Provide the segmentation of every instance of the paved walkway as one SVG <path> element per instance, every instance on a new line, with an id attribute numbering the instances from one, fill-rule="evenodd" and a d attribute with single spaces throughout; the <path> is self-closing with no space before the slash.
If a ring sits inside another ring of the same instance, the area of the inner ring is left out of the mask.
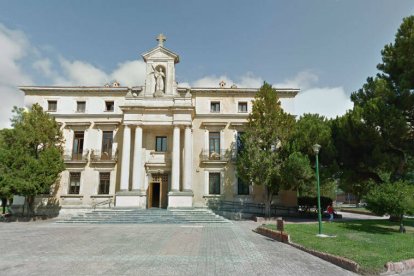
<path id="1" fill-rule="evenodd" d="M 0 273 L 4 275 L 148 275 L 311 275 L 353 275 L 352 273 L 284 244 L 270 240 L 251 231 L 257 224 L 246 221 L 222 225 L 64 225 L 47 222 L 23 223 L 0 223 L 0 243 L 2 247 L 0 262 Z"/>

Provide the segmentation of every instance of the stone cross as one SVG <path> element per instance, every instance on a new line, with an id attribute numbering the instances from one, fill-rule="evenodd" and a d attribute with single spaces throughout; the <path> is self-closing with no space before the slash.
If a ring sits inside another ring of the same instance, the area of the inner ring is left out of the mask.
<path id="1" fill-rule="evenodd" d="M 158 42 L 158 46 L 163 46 L 163 42 L 166 41 L 166 37 L 162 34 L 159 34 L 157 38 L 156 39 Z"/>

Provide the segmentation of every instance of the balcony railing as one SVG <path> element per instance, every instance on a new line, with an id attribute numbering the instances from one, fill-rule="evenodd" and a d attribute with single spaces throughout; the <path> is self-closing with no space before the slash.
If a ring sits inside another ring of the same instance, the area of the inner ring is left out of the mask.
<path id="1" fill-rule="evenodd" d="M 171 163 L 171 156 L 170 152 L 161 152 L 151 151 L 147 156 L 147 162 L 146 160 L 147 165 L 159 164 L 163 164 L 166 165 Z"/>
<path id="2" fill-rule="evenodd" d="M 90 159 L 91 157 L 91 162 L 116 162 L 118 157 L 118 155 L 117 151 L 108 152 L 106 151 L 95 150 L 91 150 L 91 154 Z"/>
<path id="3" fill-rule="evenodd" d="M 63 157 L 65 162 L 87 162 L 88 160 L 89 150 L 85 150 L 81 153 L 75 153 L 71 151 L 67 151 L 65 152 Z"/>
<path id="4" fill-rule="evenodd" d="M 230 159 L 231 155 L 231 151 L 223 149 L 221 149 L 218 151 L 202 150 L 200 157 L 200 160 L 203 162 L 226 162 Z"/>

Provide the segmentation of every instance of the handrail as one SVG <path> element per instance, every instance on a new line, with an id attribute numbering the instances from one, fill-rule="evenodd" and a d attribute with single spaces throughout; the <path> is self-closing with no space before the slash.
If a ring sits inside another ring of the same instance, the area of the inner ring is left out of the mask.
<path id="1" fill-rule="evenodd" d="M 100 202 L 98 202 L 92 205 L 93 210 L 95 210 L 97 206 L 108 204 L 109 208 L 111 207 L 111 203 L 113 202 L 113 198 L 112 197 L 108 199 Z"/>

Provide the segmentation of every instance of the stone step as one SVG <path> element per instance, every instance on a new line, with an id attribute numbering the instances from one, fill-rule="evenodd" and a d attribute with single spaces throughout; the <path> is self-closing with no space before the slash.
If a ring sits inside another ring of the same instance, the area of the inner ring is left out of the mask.
<path id="1" fill-rule="evenodd" d="M 55 221 L 58 223 L 80 223 L 103 224 L 117 223 L 122 224 L 178 224 L 201 223 L 229 223 L 229 221 L 220 216 L 216 215 L 212 211 L 204 209 L 174 209 L 170 210 L 162 209 L 120 209 L 115 208 L 111 209 L 100 209 L 83 213 L 68 219 Z"/>

